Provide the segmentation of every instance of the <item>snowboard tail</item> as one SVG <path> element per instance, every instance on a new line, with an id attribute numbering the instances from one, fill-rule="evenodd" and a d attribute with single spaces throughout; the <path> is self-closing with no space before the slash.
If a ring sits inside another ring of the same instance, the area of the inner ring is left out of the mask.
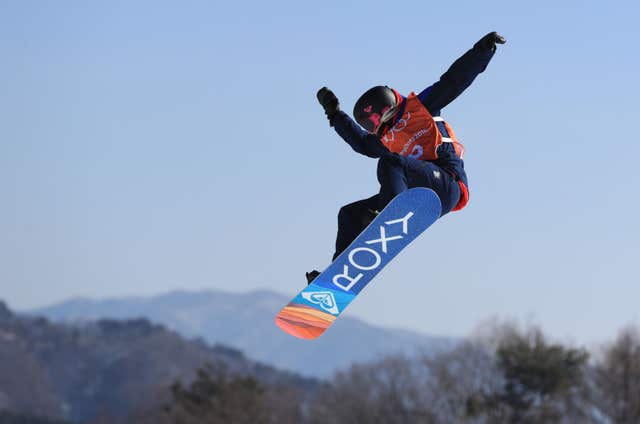
<path id="1" fill-rule="evenodd" d="M 299 338 L 306 339 L 314 339 L 318 337 L 332 324 L 336 317 L 330 314 L 305 305 L 290 304 L 283 308 L 276 318 L 276 324 L 284 331 Z"/>
<path id="2" fill-rule="evenodd" d="M 425 188 L 412 188 L 395 197 L 336 260 L 295 297 L 292 301 L 281 310 L 275 318 L 275 323 L 284 331 L 296 337 L 304 339 L 314 339 L 322 335 L 365 286 L 405 247 L 439 218 L 441 213 L 441 202 L 433 190 Z"/>

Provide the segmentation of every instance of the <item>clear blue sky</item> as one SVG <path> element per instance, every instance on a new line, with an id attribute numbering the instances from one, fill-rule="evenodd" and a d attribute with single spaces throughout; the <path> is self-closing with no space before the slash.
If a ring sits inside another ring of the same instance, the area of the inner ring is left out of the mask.
<path id="1" fill-rule="evenodd" d="M 465 211 L 445 217 L 391 264 L 347 311 L 376 324 L 405 327 L 436 334 L 465 335 L 488 316 L 533 319 L 555 336 L 588 343 L 607 340 L 625 323 L 640 322 L 639 176 L 636 167 L 640 149 L 637 135 L 640 63 L 637 2 L 440 2 L 324 2 L 0 1 L 0 296 L 16 309 L 37 306 L 80 295 L 98 297 L 158 293 L 174 289 L 222 289 L 236 292 L 265 287 L 292 296 L 304 285 L 304 271 L 326 266 L 332 252 L 339 206 L 376 193 L 375 161 L 355 154 L 328 126 L 314 93 L 325 84 L 333 89 L 348 112 L 361 92 L 375 84 L 388 84 L 403 92 L 418 91 L 436 81 L 451 63 L 488 31 L 499 30 L 508 40 L 473 86 L 443 112 L 467 147 L 466 162 L 473 197 Z"/>

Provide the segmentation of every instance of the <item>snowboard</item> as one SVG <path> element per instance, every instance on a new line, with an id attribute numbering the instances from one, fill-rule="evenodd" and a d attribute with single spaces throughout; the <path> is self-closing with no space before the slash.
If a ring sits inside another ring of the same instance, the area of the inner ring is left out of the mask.
<path id="1" fill-rule="evenodd" d="M 441 216 L 441 202 L 433 190 L 425 188 L 412 188 L 396 196 L 340 255 L 310 284 L 279 312 L 275 319 L 276 325 L 289 334 L 302 339 L 314 339 L 322 335 L 351 302 L 394 257 Z"/>

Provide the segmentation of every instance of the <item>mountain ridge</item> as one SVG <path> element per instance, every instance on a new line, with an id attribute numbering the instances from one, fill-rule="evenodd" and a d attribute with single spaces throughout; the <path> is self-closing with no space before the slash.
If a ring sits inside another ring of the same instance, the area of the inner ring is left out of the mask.
<path id="1" fill-rule="evenodd" d="M 382 355 L 398 353 L 433 352 L 450 348 L 456 341 L 452 338 L 426 335 L 410 330 L 380 327 L 354 317 L 341 317 L 327 334 L 313 342 L 298 340 L 280 331 L 273 322 L 274 316 L 289 299 L 281 294 L 263 288 L 242 293 L 227 292 L 219 290 L 176 290 L 152 296 L 125 296 L 101 299 L 78 297 L 40 308 L 29 310 L 24 313 L 44 316 L 54 321 L 69 322 L 91 321 L 103 318 L 118 319 L 145 318 L 165 326 L 188 338 L 200 338 L 211 344 L 219 343 L 237 348 L 255 359 L 308 376 L 324 378 L 354 362 L 361 362 L 374 359 Z"/>
<path id="2" fill-rule="evenodd" d="M 187 340 L 176 332 L 143 318 L 124 320 L 104 319 L 73 324 L 56 323 L 39 316 L 33 317 L 13 312 L 0 300 L 0 411 L 81 422 L 87 422 L 107 414 L 102 422 L 121 422 L 133 413 L 155 408 L 171 394 L 170 387 L 178 381 L 188 384 L 197 374 L 197 370 L 209 364 L 223 367 L 236 375 L 250 376 L 265 384 L 275 384 L 279 387 L 294 387 L 303 391 L 313 390 L 320 382 L 248 358 L 242 351 L 220 344 L 210 345 L 200 340 Z"/>

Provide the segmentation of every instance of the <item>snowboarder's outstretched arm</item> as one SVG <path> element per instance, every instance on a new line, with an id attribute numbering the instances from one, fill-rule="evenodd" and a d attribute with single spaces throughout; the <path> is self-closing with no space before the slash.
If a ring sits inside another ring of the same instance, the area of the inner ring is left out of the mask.
<path id="1" fill-rule="evenodd" d="M 367 132 L 361 127 L 349 116 L 339 108 L 339 101 L 333 92 L 325 87 L 318 91 L 317 96 L 318 100 L 323 107 L 331 125 L 342 138 L 358 153 L 374 158 L 378 158 L 389 153 L 389 150 L 383 145 L 378 136 Z"/>
<path id="2" fill-rule="evenodd" d="M 449 69 L 441 76 L 440 80 L 420 93 L 418 97 L 428 110 L 434 115 L 439 115 L 439 111 L 460 95 L 487 66 L 496 49 L 496 44 L 503 44 L 507 41 L 495 32 L 491 32 L 477 42 L 474 47 L 453 63 Z M 357 152 L 373 158 L 378 158 L 390 153 L 377 135 L 367 132 L 350 117 L 339 108 L 339 101 L 333 92 L 324 86 L 317 92 L 317 97 L 329 120 L 330 124 L 343 139 Z"/>
<path id="3" fill-rule="evenodd" d="M 379 137 L 374 134 L 369 133 L 363 129 L 349 116 L 345 112 L 339 111 L 331 121 L 337 133 L 357 152 L 372 158 L 378 158 L 391 152 L 382 144 Z"/>
<path id="4" fill-rule="evenodd" d="M 418 96 L 421 101 L 432 114 L 438 115 L 441 109 L 445 107 L 460 95 L 465 89 L 469 87 L 476 77 L 485 70 L 496 50 L 496 44 L 503 44 L 507 41 L 501 36 L 495 32 L 491 32 L 478 41 L 473 48 L 468 51 L 453 63 L 447 71 L 441 76 L 440 80 L 421 92 Z"/>

